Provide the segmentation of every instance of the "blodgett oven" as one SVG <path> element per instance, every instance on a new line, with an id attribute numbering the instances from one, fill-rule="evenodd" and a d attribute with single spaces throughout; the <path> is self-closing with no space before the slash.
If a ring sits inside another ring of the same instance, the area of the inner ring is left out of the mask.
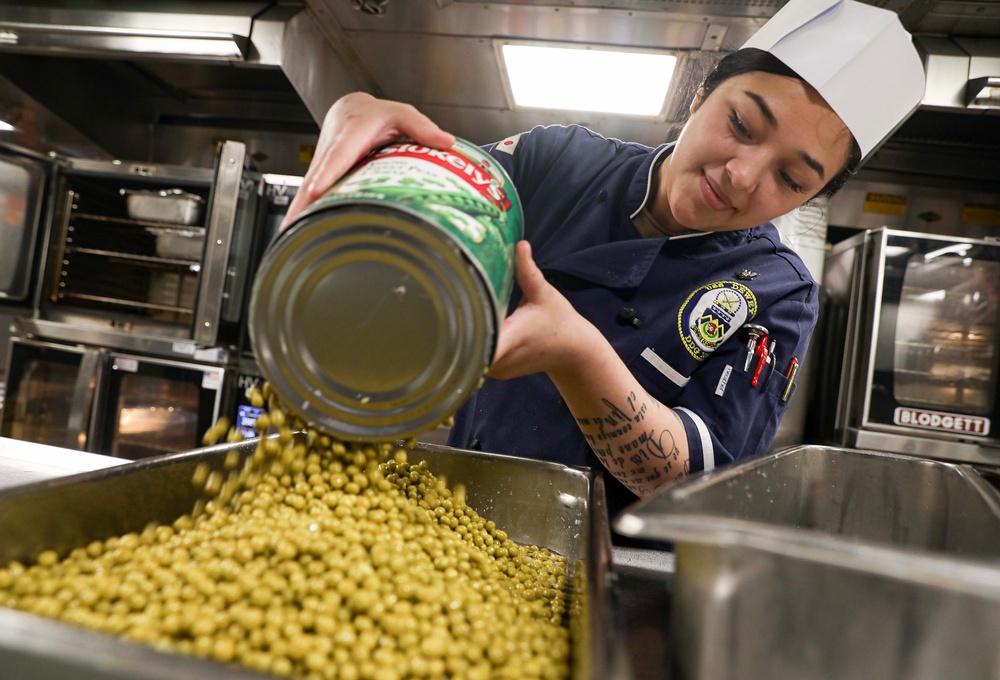
<path id="1" fill-rule="evenodd" d="M 826 257 L 823 286 L 825 297 L 818 340 L 822 343 L 822 390 L 809 414 L 826 439 L 849 446 L 1000 466 L 1000 242 L 930 235 L 882 228 L 863 232 L 834 246 Z"/>
<path id="2" fill-rule="evenodd" d="M 51 171 L 48 159 L 26 151 L 21 152 L 10 148 L 0 148 L 0 245 L 0 304 L 24 308 L 31 308 L 40 253 L 38 242 L 42 231 L 43 210 L 46 188 Z"/>
<path id="3" fill-rule="evenodd" d="M 0 427 L 0 436 L 134 460 L 171 452 L 190 450 L 201 445 L 203 435 L 222 413 L 233 371 L 228 368 L 118 352 L 100 348 L 20 338 L 11 340 L 7 392 Z"/>

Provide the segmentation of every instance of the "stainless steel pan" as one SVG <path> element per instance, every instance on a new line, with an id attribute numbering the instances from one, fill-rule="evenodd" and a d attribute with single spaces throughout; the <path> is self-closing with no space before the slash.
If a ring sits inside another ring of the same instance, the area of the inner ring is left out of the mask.
<path id="1" fill-rule="evenodd" d="M 774 680 L 877 678 L 884 680 L 937 680 L 941 678 L 1000 678 L 1000 496 L 973 468 L 904 456 L 818 446 L 804 446 L 782 451 L 677 484 L 625 511 L 614 523 L 617 530 L 628 535 L 675 541 L 676 569 L 673 585 L 670 646 L 677 680 L 714 680 L 718 678 L 767 678 Z"/>
<path id="2" fill-rule="evenodd" d="M 201 219 L 205 201 L 201 197 L 178 188 L 152 191 L 129 190 L 124 188 L 119 191 L 126 197 L 126 210 L 132 219 L 191 225 L 197 224 Z"/>
<path id="3" fill-rule="evenodd" d="M 466 486 L 467 502 L 506 530 L 513 540 L 550 548 L 567 557 L 574 586 L 568 596 L 577 599 L 568 611 L 578 612 L 570 624 L 573 647 L 573 679 L 599 680 L 607 677 L 608 595 L 610 540 L 602 479 L 588 470 L 504 456 L 425 445 L 410 452 L 410 460 L 426 459 L 435 474 Z M 0 565 L 13 560 L 31 561 L 42 549 L 66 551 L 96 539 L 142 530 L 149 522 L 168 522 L 190 511 L 199 494 L 191 482 L 196 467 L 203 462 L 221 472 L 226 455 L 234 448 L 246 457 L 256 444 L 246 441 L 140 461 L 102 470 L 0 490 Z M 47 680 L 60 676 L 81 680 L 250 678 L 258 675 L 206 661 L 165 653 L 17 611 L 0 608 L 0 675 L 21 680 Z"/>

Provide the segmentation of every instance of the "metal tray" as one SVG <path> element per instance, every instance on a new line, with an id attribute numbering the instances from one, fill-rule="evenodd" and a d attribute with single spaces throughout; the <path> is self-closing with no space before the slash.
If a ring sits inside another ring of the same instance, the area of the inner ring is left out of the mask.
<path id="1" fill-rule="evenodd" d="M 123 189 L 119 190 L 126 198 L 126 207 L 129 217 L 136 219 L 187 225 L 193 225 L 200 222 L 205 200 L 201 197 L 178 188 L 149 191 Z"/>
<path id="2" fill-rule="evenodd" d="M 1000 629 L 1000 495 L 971 467 L 895 455 L 819 446 L 800 446 L 689 479 L 627 509 L 615 520 L 614 529 L 626 535 L 674 541 L 676 556 L 669 646 L 676 680 L 731 678 L 807 679 L 840 678 L 935 680 L 942 678 L 1000 678 L 1000 649 L 995 632 Z"/>
<path id="3" fill-rule="evenodd" d="M 602 478 L 588 470 L 532 460 L 419 444 L 410 455 L 411 460 L 427 459 L 431 469 L 451 484 L 464 483 L 468 504 L 506 530 L 512 540 L 547 547 L 565 556 L 572 570 L 570 597 L 577 599 L 566 611 L 579 612 L 569 623 L 573 642 L 573 680 L 607 678 L 610 536 Z M 198 496 L 191 480 L 195 469 L 202 461 L 221 471 L 228 452 L 235 448 L 244 456 L 251 454 L 255 440 L 137 461 L 97 471 L 0 490 L 0 565 L 13 560 L 31 561 L 42 549 L 68 550 L 96 539 L 142 530 L 150 521 L 168 522 L 190 511 Z M 18 611 L 0 607 L 0 675 L 21 680 L 43 680 L 66 677 L 82 680 L 250 678 L 263 676 L 211 662 L 163 652 Z"/>
<path id="4" fill-rule="evenodd" d="M 204 228 L 184 228 L 153 226 L 148 226 L 144 229 L 155 236 L 156 242 L 155 252 L 158 257 L 189 260 L 193 262 L 201 260 L 204 251 L 205 237 Z"/>

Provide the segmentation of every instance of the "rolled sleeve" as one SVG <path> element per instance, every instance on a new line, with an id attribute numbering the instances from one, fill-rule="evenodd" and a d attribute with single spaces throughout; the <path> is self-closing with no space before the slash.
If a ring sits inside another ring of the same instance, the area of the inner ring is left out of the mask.
<path id="1" fill-rule="evenodd" d="M 685 407 L 678 407 L 674 409 L 684 426 L 688 443 L 690 472 L 710 471 L 715 468 L 716 464 L 715 444 L 707 425 L 700 415 Z"/>

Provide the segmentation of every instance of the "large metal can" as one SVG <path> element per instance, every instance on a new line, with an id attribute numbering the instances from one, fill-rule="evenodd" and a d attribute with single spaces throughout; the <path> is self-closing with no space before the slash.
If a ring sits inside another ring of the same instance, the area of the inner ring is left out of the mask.
<path id="1" fill-rule="evenodd" d="M 461 139 L 449 150 L 436 150 L 405 141 L 377 149 L 307 209 L 269 246 L 254 280 L 248 327 L 260 369 L 289 410 L 342 439 L 375 441 L 405 438 L 433 428 L 453 414 L 477 387 L 492 358 L 513 283 L 513 249 L 523 232 L 520 201 L 508 176 L 489 155 Z"/>

